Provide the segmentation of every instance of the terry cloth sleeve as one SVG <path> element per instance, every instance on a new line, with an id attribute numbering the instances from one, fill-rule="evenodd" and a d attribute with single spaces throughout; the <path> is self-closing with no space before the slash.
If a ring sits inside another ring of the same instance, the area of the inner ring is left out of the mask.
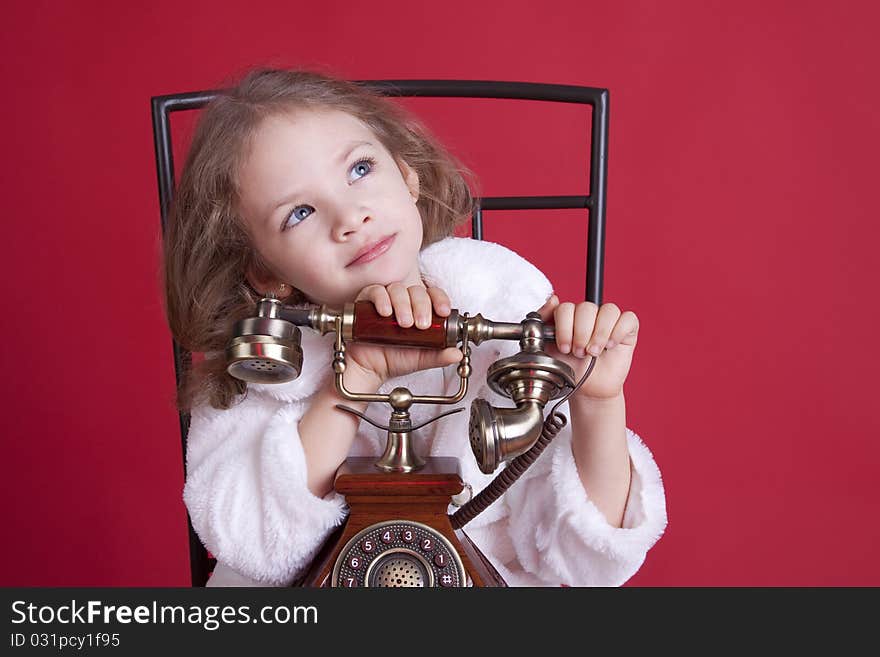
<path id="1" fill-rule="evenodd" d="M 184 499 L 195 530 L 206 547 L 217 559 L 245 577 L 267 585 L 283 586 L 292 582 L 309 563 L 330 531 L 345 518 L 344 501 L 333 492 L 325 499 L 318 498 L 307 488 L 306 463 L 298 432 L 298 425 L 310 399 L 295 399 L 285 402 L 251 390 L 243 402 L 226 410 L 201 407 L 193 410 L 187 446 L 187 477 L 184 489 Z"/>

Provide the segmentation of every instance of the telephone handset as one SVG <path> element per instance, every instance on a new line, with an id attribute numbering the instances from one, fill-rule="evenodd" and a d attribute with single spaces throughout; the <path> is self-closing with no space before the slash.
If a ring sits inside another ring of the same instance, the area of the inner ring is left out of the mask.
<path id="1" fill-rule="evenodd" d="M 504 586 L 502 579 L 461 528 L 491 504 L 526 470 L 567 421 L 554 410 L 590 375 L 595 359 L 577 384 L 571 367 L 543 352 L 544 340 L 555 341 L 554 327 L 544 325 L 538 313 L 530 313 L 520 323 L 498 322 L 454 310 L 445 318 L 434 314 L 429 329 L 401 328 L 392 317 L 380 317 L 370 301 L 346 303 L 341 311 L 323 306 L 307 309 L 285 306 L 271 294 L 257 302 L 257 315 L 237 322 L 226 355 L 229 374 L 251 383 L 283 383 L 299 377 L 303 361 L 300 326 L 307 326 L 323 334 L 335 332 L 333 367 L 337 391 L 345 400 L 389 403 L 392 411 L 387 425 L 380 425 L 358 411 L 342 405 L 337 406 L 388 432 L 385 450 L 380 458 L 349 457 L 336 475 L 335 489 L 346 498 L 350 511 L 347 521 L 326 543 L 301 583 L 310 586 Z M 450 515 L 446 512 L 453 498 L 464 490 L 456 459 L 440 457 L 423 458 L 417 451 L 417 429 L 463 409 L 453 409 L 413 427 L 409 410 L 414 403 L 455 404 L 465 397 L 471 372 L 469 343 L 478 344 L 491 339 L 519 340 L 521 352 L 493 363 L 486 376 L 492 390 L 515 401 L 515 408 L 495 408 L 482 398 L 472 401 L 469 428 L 470 445 L 482 472 L 492 474 L 503 461 L 509 465 L 479 494 Z M 462 356 L 458 366 L 459 390 L 451 396 L 418 396 L 402 386 L 386 394 L 350 392 L 344 383 L 346 341 L 437 349 L 460 345 Z M 561 397 L 545 422 L 543 412 L 548 401 Z"/>

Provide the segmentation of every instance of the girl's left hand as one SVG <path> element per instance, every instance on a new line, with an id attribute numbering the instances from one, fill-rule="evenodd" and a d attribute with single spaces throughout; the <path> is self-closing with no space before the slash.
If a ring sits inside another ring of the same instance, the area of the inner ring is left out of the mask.
<path id="1" fill-rule="evenodd" d="M 605 303 L 600 307 L 590 302 L 573 303 L 569 302 L 561 303 L 555 294 L 537 311 L 545 322 L 555 324 L 556 344 L 546 343 L 545 350 L 547 354 L 568 364 L 575 370 L 575 383 L 583 376 L 589 364 L 589 356 L 599 354 L 591 374 L 575 394 L 575 398 L 597 401 L 612 399 L 622 394 L 625 380 L 629 372 L 638 337 L 639 321 L 636 315 L 630 311 L 622 312 L 614 303 Z"/>

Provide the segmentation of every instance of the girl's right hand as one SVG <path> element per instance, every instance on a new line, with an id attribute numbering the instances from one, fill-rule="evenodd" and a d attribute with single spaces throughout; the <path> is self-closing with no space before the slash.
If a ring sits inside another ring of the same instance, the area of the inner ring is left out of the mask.
<path id="1" fill-rule="evenodd" d="M 450 365 L 461 361 L 461 351 L 453 346 L 442 350 L 410 347 L 394 347 L 353 342 L 346 345 L 346 359 L 351 365 L 360 369 L 365 375 L 376 378 L 378 385 L 390 379 L 417 371 Z M 395 282 L 386 287 L 378 284 L 367 286 L 358 295 L 355 301 L 364 300 L 372 301 L 379 315 L 388 317 L 394 314 L 397 323 L 403 327 L 430 328 L 433 312 L 442 317 L 447 317 L 451 311 L 451 301 L 441 288 L 414 285 L 407 288 L 401 283 Z"/>

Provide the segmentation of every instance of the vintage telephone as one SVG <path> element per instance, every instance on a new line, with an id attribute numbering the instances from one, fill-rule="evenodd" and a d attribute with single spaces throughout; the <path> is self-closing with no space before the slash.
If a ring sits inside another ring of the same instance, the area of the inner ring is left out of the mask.
<path id="1" fill-rule="evenodd" d="M 370 301 L 348 302 L 340 312 L 326 307 L 300 308 L 284 305 L 271 294 L 257 302 L 257 315 L 237 322 L 226 352 L 228 373 L 244 381 L 263 384 L 288 382 L 299 376 L 303 360 L 299 326 L 336 334 L 333 363 L 337 392 L 347 400 L 388 403 L 392 408 L 388 426 L 380 426 L 355 409 L 337 406 L 388 432 L 385 451 L 379 459 L 350 457 L 337 473 L 335 489 L 345 497 L 351 511 L 345 523 L 327 542 L 299 584 L 309 586 L 505 586 L 502 579 L 461 528 L 491 504 L 526 470 L 567 421 L 554 410 L 588 378 L 596 359 L 592 358 L 581 382 L 575 382 L 572 368 L 542 351 L 546 340 L 555 340 L 554 327 L 545 325 L 537 312 L 529 313 L 521 323 L 497 322 L 453 310 L 446 319 L 434 314 L 429 329 L 401 328 L 392 317 L 381 317 Z M 449 503 L 464 490 L 456 459 L 440 457 L 422 458 L 418 452 L 417 429 L 462 409 L 451 410 L 414 427 L 408 410 L 414 403 L 455 404 L 465 397 L 471 372 L 469 345 L 493 339 L 519 340 L 521 352 L 493 363 L 486 376 L 491 389 L 514 400 L 515 408 L 496 408 L 477 398 L 471 405 L 469 429 L 470 445 L 482 472 L 489 474 L 509 460 L 508 466 L 482 491 L 449 516 Z M 460 380 L 459 390 L 452 396 L 417 396 L 405 388 L 397 388 L 386 394 L 368 394 L 349 391 L 344 385 L 345 341 L 440 349 L 460 345 L 462 357 L 457 370 Z M 562 397 L 544 421 L 543 409 L 548 402 Z"/>

